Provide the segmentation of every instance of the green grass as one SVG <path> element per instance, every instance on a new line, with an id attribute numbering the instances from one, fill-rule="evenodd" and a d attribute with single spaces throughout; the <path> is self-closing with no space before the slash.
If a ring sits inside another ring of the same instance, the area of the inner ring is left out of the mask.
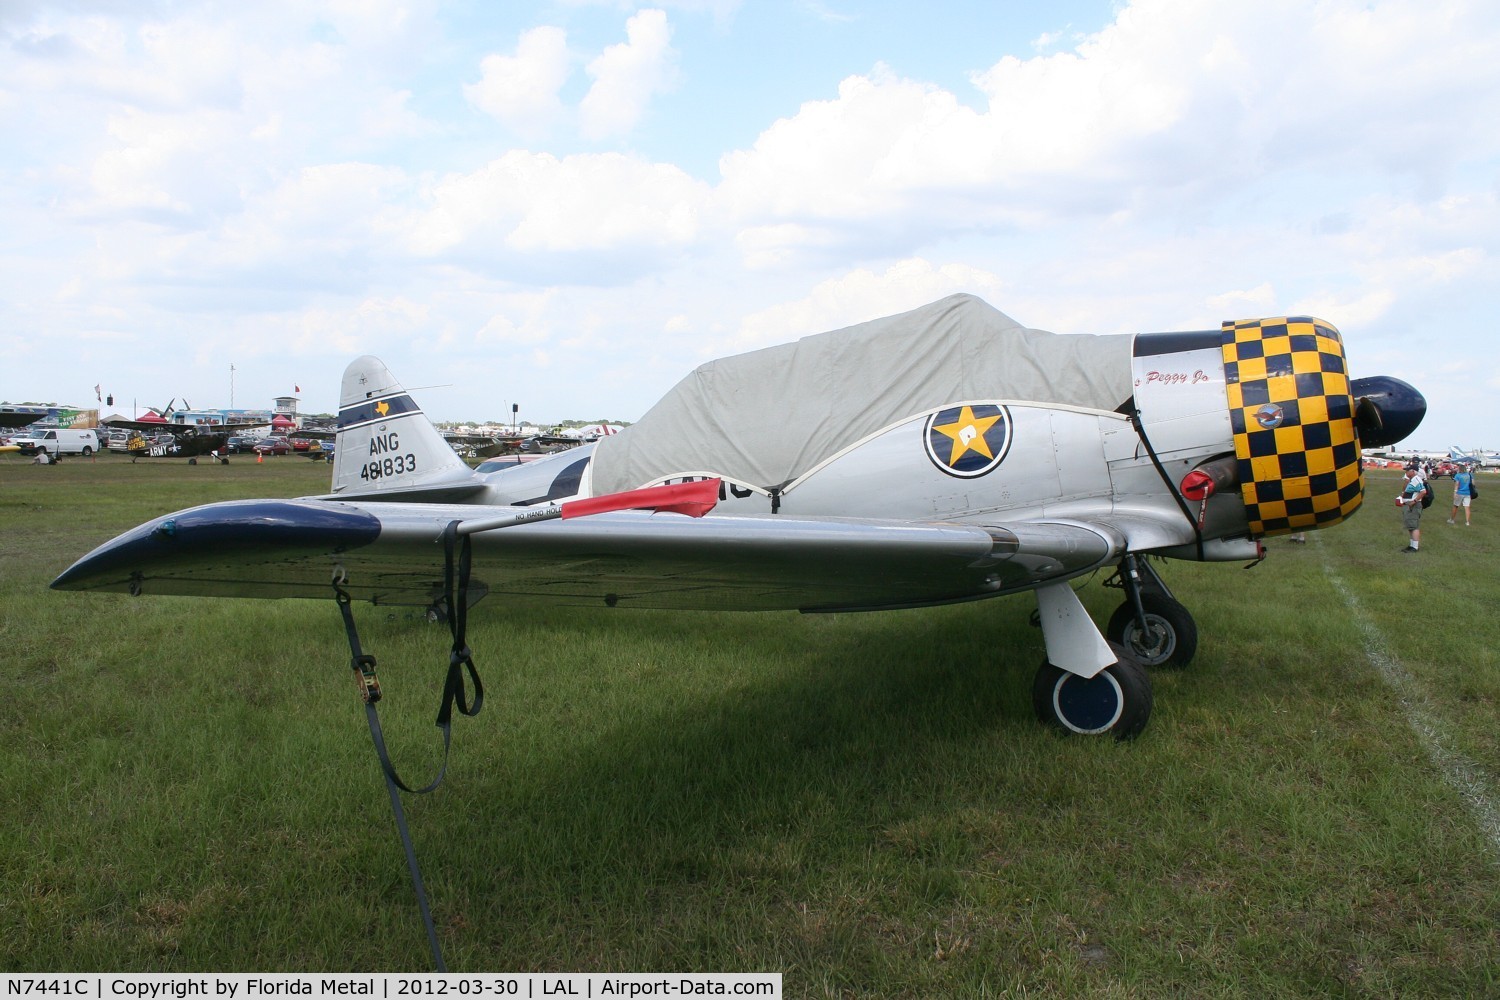
<path id="1" fill-rule="evenodd" d="M 923 611 L 834 617 L 475 609 L 469 637 L 488 692 L 483 714 L 456 722 L 453 759 L 441 791 L 405 801 L 449 967 L 469 971 L 783 971 L 787 996 L 1432 997 L 1500 995 L 1500 850 L 1484 824 L 1482 803 L 1500 801 L 1500 678 L 1493 643 L 1500 527 L 1482 500 L 1472 529 L 1446 527 L 1441 506 L 1428 512 L 1422 554 L 1402 557 L 1394 474 L 1375 474 L 1364 512 L 1298 547 L 1276 538 L 1262 566 L 1165 564 L 1163 572 L 1203 633 L 1194 666 L 1156 675 L 1152 726 L 1133 744 L 1061 738 L 1034 721 L 1028 690 L 1043 648 L 1025 597 Z M 410 970 L 430 962 L 333 602 L 244 602 L 53 593 L 46 582 L 89 548 L 156 514 L 212 500 L 324 492 L 328 468 L 285 458 L 226 466 L 70 461 L 51 469 L 0 459 L 0 675 L 7 688 L 0 702 L 0 966 L 9 971 Z M 421 781 L 442 757 L 433 718 L 447 659 L 447 633 L 410 614 L 359 607 L 362 638 L 381 663 L 382 717 L 399 768 Z M 1096 618 L 1106 618 L 1120 597 L 1090 579 L 1079 591 Z M 1478 809 L 1449 783 L 1455 759 L 1477 780 Z M 1402 671 L 1398 690 L 1371 661 L 1371 646 Z M 1408 722 L 1414 711 L 1431 724 L 1441 755 Z"/>

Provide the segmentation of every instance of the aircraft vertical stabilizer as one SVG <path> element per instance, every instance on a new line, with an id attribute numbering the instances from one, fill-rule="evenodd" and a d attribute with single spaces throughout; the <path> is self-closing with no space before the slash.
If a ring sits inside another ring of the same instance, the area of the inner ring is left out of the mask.
<path id="1" fill-rule="evenodd" d="M 332 489 L 338 495 L 401 494 L 404 499 L 414 492 L 440 491 L 474 483 L 474 474 L 425 416 L 415 401 L 378 358 L 363 355 L 348 366 L 343 377 L 337 427 L 337 442 Z"/>

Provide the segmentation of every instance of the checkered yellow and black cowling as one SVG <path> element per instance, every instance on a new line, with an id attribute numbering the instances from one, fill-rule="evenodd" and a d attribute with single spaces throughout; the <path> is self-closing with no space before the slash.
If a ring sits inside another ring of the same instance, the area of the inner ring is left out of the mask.
<path id="1" fill-rule="evenodd" d="M 1323 527 L 1341 522 L 1361 506 L 1363 490 L 1359 444 L 1354 422 L 1354 404 L 1340 334 L 1332 325 L 1307 317 L 1285 317 L 1225 322 L 1222 327 L 1222 345 L 1229 407 L 1242 494 L 1252 535 L 1258 537 Z"/>

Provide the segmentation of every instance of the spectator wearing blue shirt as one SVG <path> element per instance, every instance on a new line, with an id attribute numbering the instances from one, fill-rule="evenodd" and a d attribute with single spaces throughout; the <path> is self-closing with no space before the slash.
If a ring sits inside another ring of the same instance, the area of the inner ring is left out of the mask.
<path id="1" fill-rule="evenodd" d="M 1455 524 L 1459 509 L 1463 510 L 1466 526 L 1471 526 L 1471 507 L 1473 496 L 1473 468 L 1469 467 L 1458 472 L 1454 475 L 1455 490 L 1452 515 L 1446 522 L 1451 525 Z"/>

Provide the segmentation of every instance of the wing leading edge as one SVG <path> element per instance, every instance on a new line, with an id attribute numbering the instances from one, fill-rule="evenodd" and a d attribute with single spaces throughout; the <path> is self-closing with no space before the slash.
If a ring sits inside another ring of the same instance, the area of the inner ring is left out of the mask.
<path id="1" fill-rule="evenodd" d="M 624 511 L 568 520 L 524 524 L 473 534 L 473 588 L 507 603 L 682 609 L 841 611 L 904 607 L 978 599 L 1029 589 L 1118 561 L 1125 540 L 1105 526 L 1059 521 L 989 525 L 763 516 L 687 516 Z M 259 598 L 327 598 L 336 580 L 355 599 L 390 605 L 430 605 L 442 594 L 445 525 L 511 513 L 514 508 L 461 505 L 332 502 L 306 499 L 226 502 L 182 511 L 142 525 L 89 553 L 53 581 L 54 589 Z"/>

